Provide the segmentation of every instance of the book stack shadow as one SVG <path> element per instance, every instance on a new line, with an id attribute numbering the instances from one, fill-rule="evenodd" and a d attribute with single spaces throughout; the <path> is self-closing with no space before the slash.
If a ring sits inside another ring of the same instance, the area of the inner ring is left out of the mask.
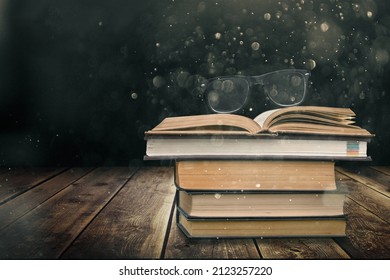
<path id="1" fill-rule="evenodd" d="M 368 143 L 373 136 L 370 132 L 354 124 L 355 113 L 347 108 L 318 107 L 314 106 L 296 106 L 264 112 L 253 120 L 239 115 L 222 114 L 174 117 L 167 118 L 151 130 L 145 132 L 146 148 L 145 160 L 174 160 L 175 164 L 174 178 L 177 191 L 176 201 L 177 225 L 188 237 L 195 238 L 206 237 L 210 238 L 313 237 L 328 237 L 345 236 L 347 219 L 343 209 L 346 193 L 337 188 L 335 164 L 339 161 L 366 161 L 371 159 L 367 154 Z"/>

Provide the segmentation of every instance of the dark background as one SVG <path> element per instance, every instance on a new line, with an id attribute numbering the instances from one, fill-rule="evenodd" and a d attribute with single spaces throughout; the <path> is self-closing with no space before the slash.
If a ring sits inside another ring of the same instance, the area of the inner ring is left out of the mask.
<path id="1" fill-rule="evenodd" d="M 130 165 L 141 164 L 145 150 L 144 131 L 154 126 L 166 116 L 204 113 L 204 103 L 194 91 L 202 80 L 219 75 L 236 74 L 258 75 L 269 71 L 290 68 L 310 69 L 312 74 L 307 105 L 316 105 L 350 107 L 357 113 L 357 123 L 377 135 L 368 148 L 374 164 L 389 164 L 390 118 L 389 68 L 390 52 L 390 11 L 386 0 L 345 1 L 327 0 L 322 1 L 254 0 L 205 1 L 181 0 L 144 1 L 16 0 L 0 0 L 0 166 Z M 258 88 L 254 88 L 253 98 L 242 114 L 253 116 L 270 107 Z"/>

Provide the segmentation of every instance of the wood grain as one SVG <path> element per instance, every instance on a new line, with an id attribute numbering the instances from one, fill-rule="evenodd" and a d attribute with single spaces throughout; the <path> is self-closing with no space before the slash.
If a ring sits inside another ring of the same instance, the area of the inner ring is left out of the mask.
<path id="1" fill-rule="evenodd" d="M 390 198 L 383 193 L 384 187 L 378 180 L 378 172 L 370 172 L 362 178 L 359 171 L 355 174 L 350 171 L 342 169 L 337 169 L 336 175 L 338 188 L 348 192 L 345 203 L 344 210 L 348 218 L 347 225 L 347 238 L 334 238 L 354 259 L 381 259 L 390 257 L 390 240 L 389 236 L 390 230 Z M 387 179 L 381 177 L 382 181 Z M 361 168 L 355 170 L 365 170 Z"/>
<path id="2" fill-rule="evenodd" d="M 345 208 L 348 216 L 347 229 L 347 238 L 340 239 L 336 239 L 343 249 L 349 252 L 352 258 L 367 259 L 390 259 L 390 224 L 386 222 L 363 207 L 351 200 L 347 198 Z"/>
<path id="3" fill-rule="evenodd" d="M 74 240 L 91 221 L 115 195 L 127 181 L 134 171 L 133 169 L 125 168 L 99 168 L 72 184 L 55 195 L 44 203 L 13 223 L 7 227 L 0 231 L 0 259 L 54 259 L 59 257 L 62 253 Z"/>
<path id="4" fill-rule="evenodd" d="M 383 173 L 389 176 L 390 176 L 390 167 L 386 166 L 371 166 L 371 168 Z"/>
<path id="5" fill-rule="evenodd" d="M 154 167 L 138 171 L 135 175 L 124 187 L 110 203 L 88 227 L 62 256 L 63 259 L 131 259 L 135 258 L 142 259 L 156 259 L 161 257 L 166 232 L 171 213 L 174 198 L 175 190 L 173 183 L 173 169 L 165 167 Z"/>
<path id="6" fill-rule="evenodd" d="M 256 239 L 262 256 L 267 259 L 350 259 L 349 255 L 331 238 L 298 238 L 296 239 L 292 238 L 290 239 Z"/>
<path id="7" fill-rule="evenodd" d="M 344 175 L 349 177 L 356 181 L 361 183 L 368 187 L 381 193 L 390 198 L 390 176 L 371 168 L 367 167 L 360 167 L 358 166 L 354 168 L 350 167 L 351 168 L 344 168 L 338 167 L 336 170 Z"/>
<path id="8" fill-rule="evenodd" d="M 356 181 L 349 176 L 346 176 L 342 173 L 336 172 L 337 184 L 338 188 L 346 192 L 348 197 L 355 202 L 366 209 L 382 219 L 390 223 L 390 198 L 386 196 L 372 188 L 368 187 L 364 184 Z"/>
<path id="9" fill-rule="evenodd" d="M 169 259 L 259 259 L 260 257 L 253 239 L 188 239 L 177 226 L 175 219 L 171 226 L 169 237 L 165 252 L 164 258 Z"/>
<path id="10" fill-rule="evenodd" d="M 64 171 L 64 168 L 13 168 L 2 174 L 0 174 L 0 205 L 43 182 Z"/>
<path id="11" fill-rule="evenodd" d="M 41 204 L 76 180 L 83 176 L 92 169 L 90 168 L 71 168 L 53 178 L 46 181 L 38 185 L 27 192 L 25 192 L 11 200 L 1 205 L 0 206 L 0 230 L 19 218 L 31 210 L 37 207 Z"/>

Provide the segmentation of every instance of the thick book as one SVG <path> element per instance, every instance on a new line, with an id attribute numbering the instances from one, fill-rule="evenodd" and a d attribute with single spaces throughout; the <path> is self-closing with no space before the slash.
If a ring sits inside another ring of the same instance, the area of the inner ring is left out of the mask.
<path id="1" fill-rule="evenodd" d="M 261 114 L 253 120 L 243 116 L 231 114 L 217 114 L 190 116 L 170 117 L 165 119 L 153 129 L 145 132 L 146 148 L 146 154 L 145 159 L 167 159 L 199 157 L 262 158 L 297 158 L 342 159 L 367 159 L 367 144 L 373 135 L 363 128 L 353 125 L 355 114 L 350 109 L 312 106 L 298 106 L 267 111 Z"/>
<path id="2" fill-rule="evenodd" d="M 277 160 L 179 160 L 175 162 L 174 177 L 175 185 L 180 189 L 187 191 L 252 191 L 334 191 L 337 189 L 335 176 L 335 162 L 331 161 L 305 161 L 285 160 L 281 161 Z"/>
<path id="3" fill-rule="evenodd" d="M 298 159 L 335 160 L 358 160 L 367 161 L 371 160 L 367 153 L 368 139 L 322 139 L 294 137 L 284 137 L 280 136 L 259 138 L 251 137 L 206 136 L 201 137 L 197 136 L 193 137 L 188 135 L 176 137 L 155 137 L 151 136 L 147 138 L 146 151 L 145 160 L 165 160 L 205 158 L 214 159 Z"/>
<path id="4" fill-rule="evenodd" d="M 337 191 L 335 192 L 220 192 L 194 192 L 178 191 L 177 207 L 188 217 L 193 218 L 232 218 L 271 217 L 278 218 L 285 217 L 338 216 L 344 215 L 343 209 L 345 198 L 345 194 Z"/>
<path id="5" fill-rule="evenodd" d="M 187 237 L 192 238 L 251 238 L 274 237 L 340 237 L 346 235 L 346 220 L 345 216 L 331 217 L 301 217 L 279 218 L 228 219 L 224 218 L 218 219 L 213 218 L 209 219 L 194 219 L 188 218 L 179 211 L 177 211 L 177 225 Z"/>

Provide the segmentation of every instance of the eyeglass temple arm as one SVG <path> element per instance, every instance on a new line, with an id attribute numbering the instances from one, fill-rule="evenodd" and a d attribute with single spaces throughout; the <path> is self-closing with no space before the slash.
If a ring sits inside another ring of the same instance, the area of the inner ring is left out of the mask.
<path id="1" fill-rule="evenodd" d="M 248 76 L 248 81 L 249 79 L 250 84 L 257 84 L 264 85 L 264 78 L 269 75 L 272 74 L 279 72 L 284 72 L 284 70 L 280 70 L 282 71 L 277 71 L 269 73 L 256 76 Z M 300 73 L 304 76 L 306 81 L 310 77 L 311 73 L 309 71 L 303 70 L 299 70 Z"/>

